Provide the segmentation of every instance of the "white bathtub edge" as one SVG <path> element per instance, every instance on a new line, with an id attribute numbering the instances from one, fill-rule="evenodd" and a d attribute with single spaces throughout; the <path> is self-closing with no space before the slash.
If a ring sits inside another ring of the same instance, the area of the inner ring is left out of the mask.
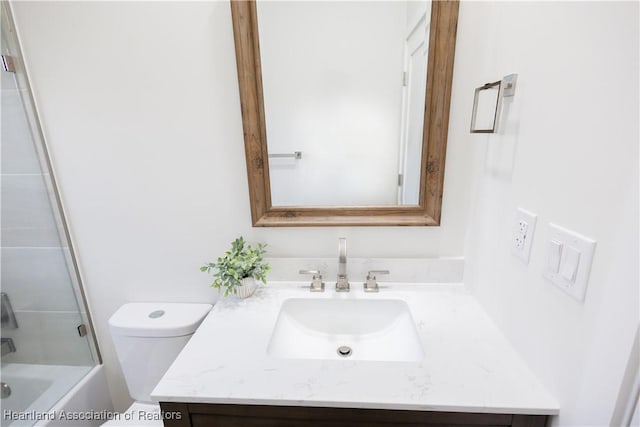
<path id="1" fill-rule="evenodd" d="M 72 426 L 99 426 L 105 422 L 105 419 L 101 419 L 100 414 L 108 414 L 113 413 L 113 406 L 107 384 L 103 365 L 97 365 L 74 386 L 50 411 L 58 415 L 64 412 L 70 416 L 82 418 L 77 420 L 61 419 L 57 415 L 55 420 L 40 421 L 36 425 L 37 427 Z"/>

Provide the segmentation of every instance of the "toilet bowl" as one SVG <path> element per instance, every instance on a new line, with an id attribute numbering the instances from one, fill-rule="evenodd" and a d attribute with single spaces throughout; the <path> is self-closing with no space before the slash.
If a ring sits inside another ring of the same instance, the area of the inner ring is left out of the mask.
<path id="1" fill-rule="evenodd" d="M 124 412 L 116 415 L 102 426 L 163 426 L 159 404 L 151 400 L 150 394 L 161 378 L 183 348 L 212 307 L 210 304 L 171 303 L 128 303 L 119 308 L 109 319 L 109 328 L 130 396 L 136 401 Z"/>

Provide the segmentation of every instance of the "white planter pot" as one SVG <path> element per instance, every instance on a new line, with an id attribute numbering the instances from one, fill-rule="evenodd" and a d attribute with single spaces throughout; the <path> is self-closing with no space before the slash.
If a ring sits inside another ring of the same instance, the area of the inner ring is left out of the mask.
<path id="1" fill-rule="evenodd" d="M 258 286 L 257 282 L 254 278 L 248 277 L 250 278 L 245 278 L 241 280 L 241 286 L 235 287 L 235 295 L 241 298 L 246 298 L 250 297 L 254 293 Z"/>

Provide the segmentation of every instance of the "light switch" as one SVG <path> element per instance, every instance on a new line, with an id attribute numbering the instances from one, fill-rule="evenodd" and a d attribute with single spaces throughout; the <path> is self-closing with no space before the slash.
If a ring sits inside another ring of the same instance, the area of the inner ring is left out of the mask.
<path id="1" fill-rule="evenodd" d="M 560 263 L 562 252 L 563 245 L 561 241 L 553 240 L 549 242 L 547 264 L 548 270 L 554 273 L 558 273 L 560 267 Z"/>
<path id="2" fill-rule="evenodd" d="M 585 236 L 551 223 L 550 222 L 547 240 L 547 261 L 542 271 L 542 275 L 563 291 L 580 302 L 584 301 L 592 263 L 596 246 L 596 241 Z"/>
<path id="3" fill-rule="evenodd" d="M 580 252 L 575 248 L 571 246 L 567 246 L 566 252 L 564 261 L 562 265 L 562 269 L 561 273 L 563 278 L 572 283 L 575 282 L 576 275 L 578 268 L 580 260 Z"/>

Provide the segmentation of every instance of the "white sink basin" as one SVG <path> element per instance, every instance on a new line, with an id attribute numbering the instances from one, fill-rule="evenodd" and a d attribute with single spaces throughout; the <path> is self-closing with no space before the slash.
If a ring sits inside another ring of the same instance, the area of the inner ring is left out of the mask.
<path id="1" fill-rule="evenodd" d="M 388 361 L 418 361 L 423 360 L 424 354 L 409 307 L 404 301 L 389 299 L 320 299 L 292 298 L 284 301 L 281 307 L 267 350 L 271 356 L 279 358 Z M 341 346 L 343 355 L 337 353 Z"/>

